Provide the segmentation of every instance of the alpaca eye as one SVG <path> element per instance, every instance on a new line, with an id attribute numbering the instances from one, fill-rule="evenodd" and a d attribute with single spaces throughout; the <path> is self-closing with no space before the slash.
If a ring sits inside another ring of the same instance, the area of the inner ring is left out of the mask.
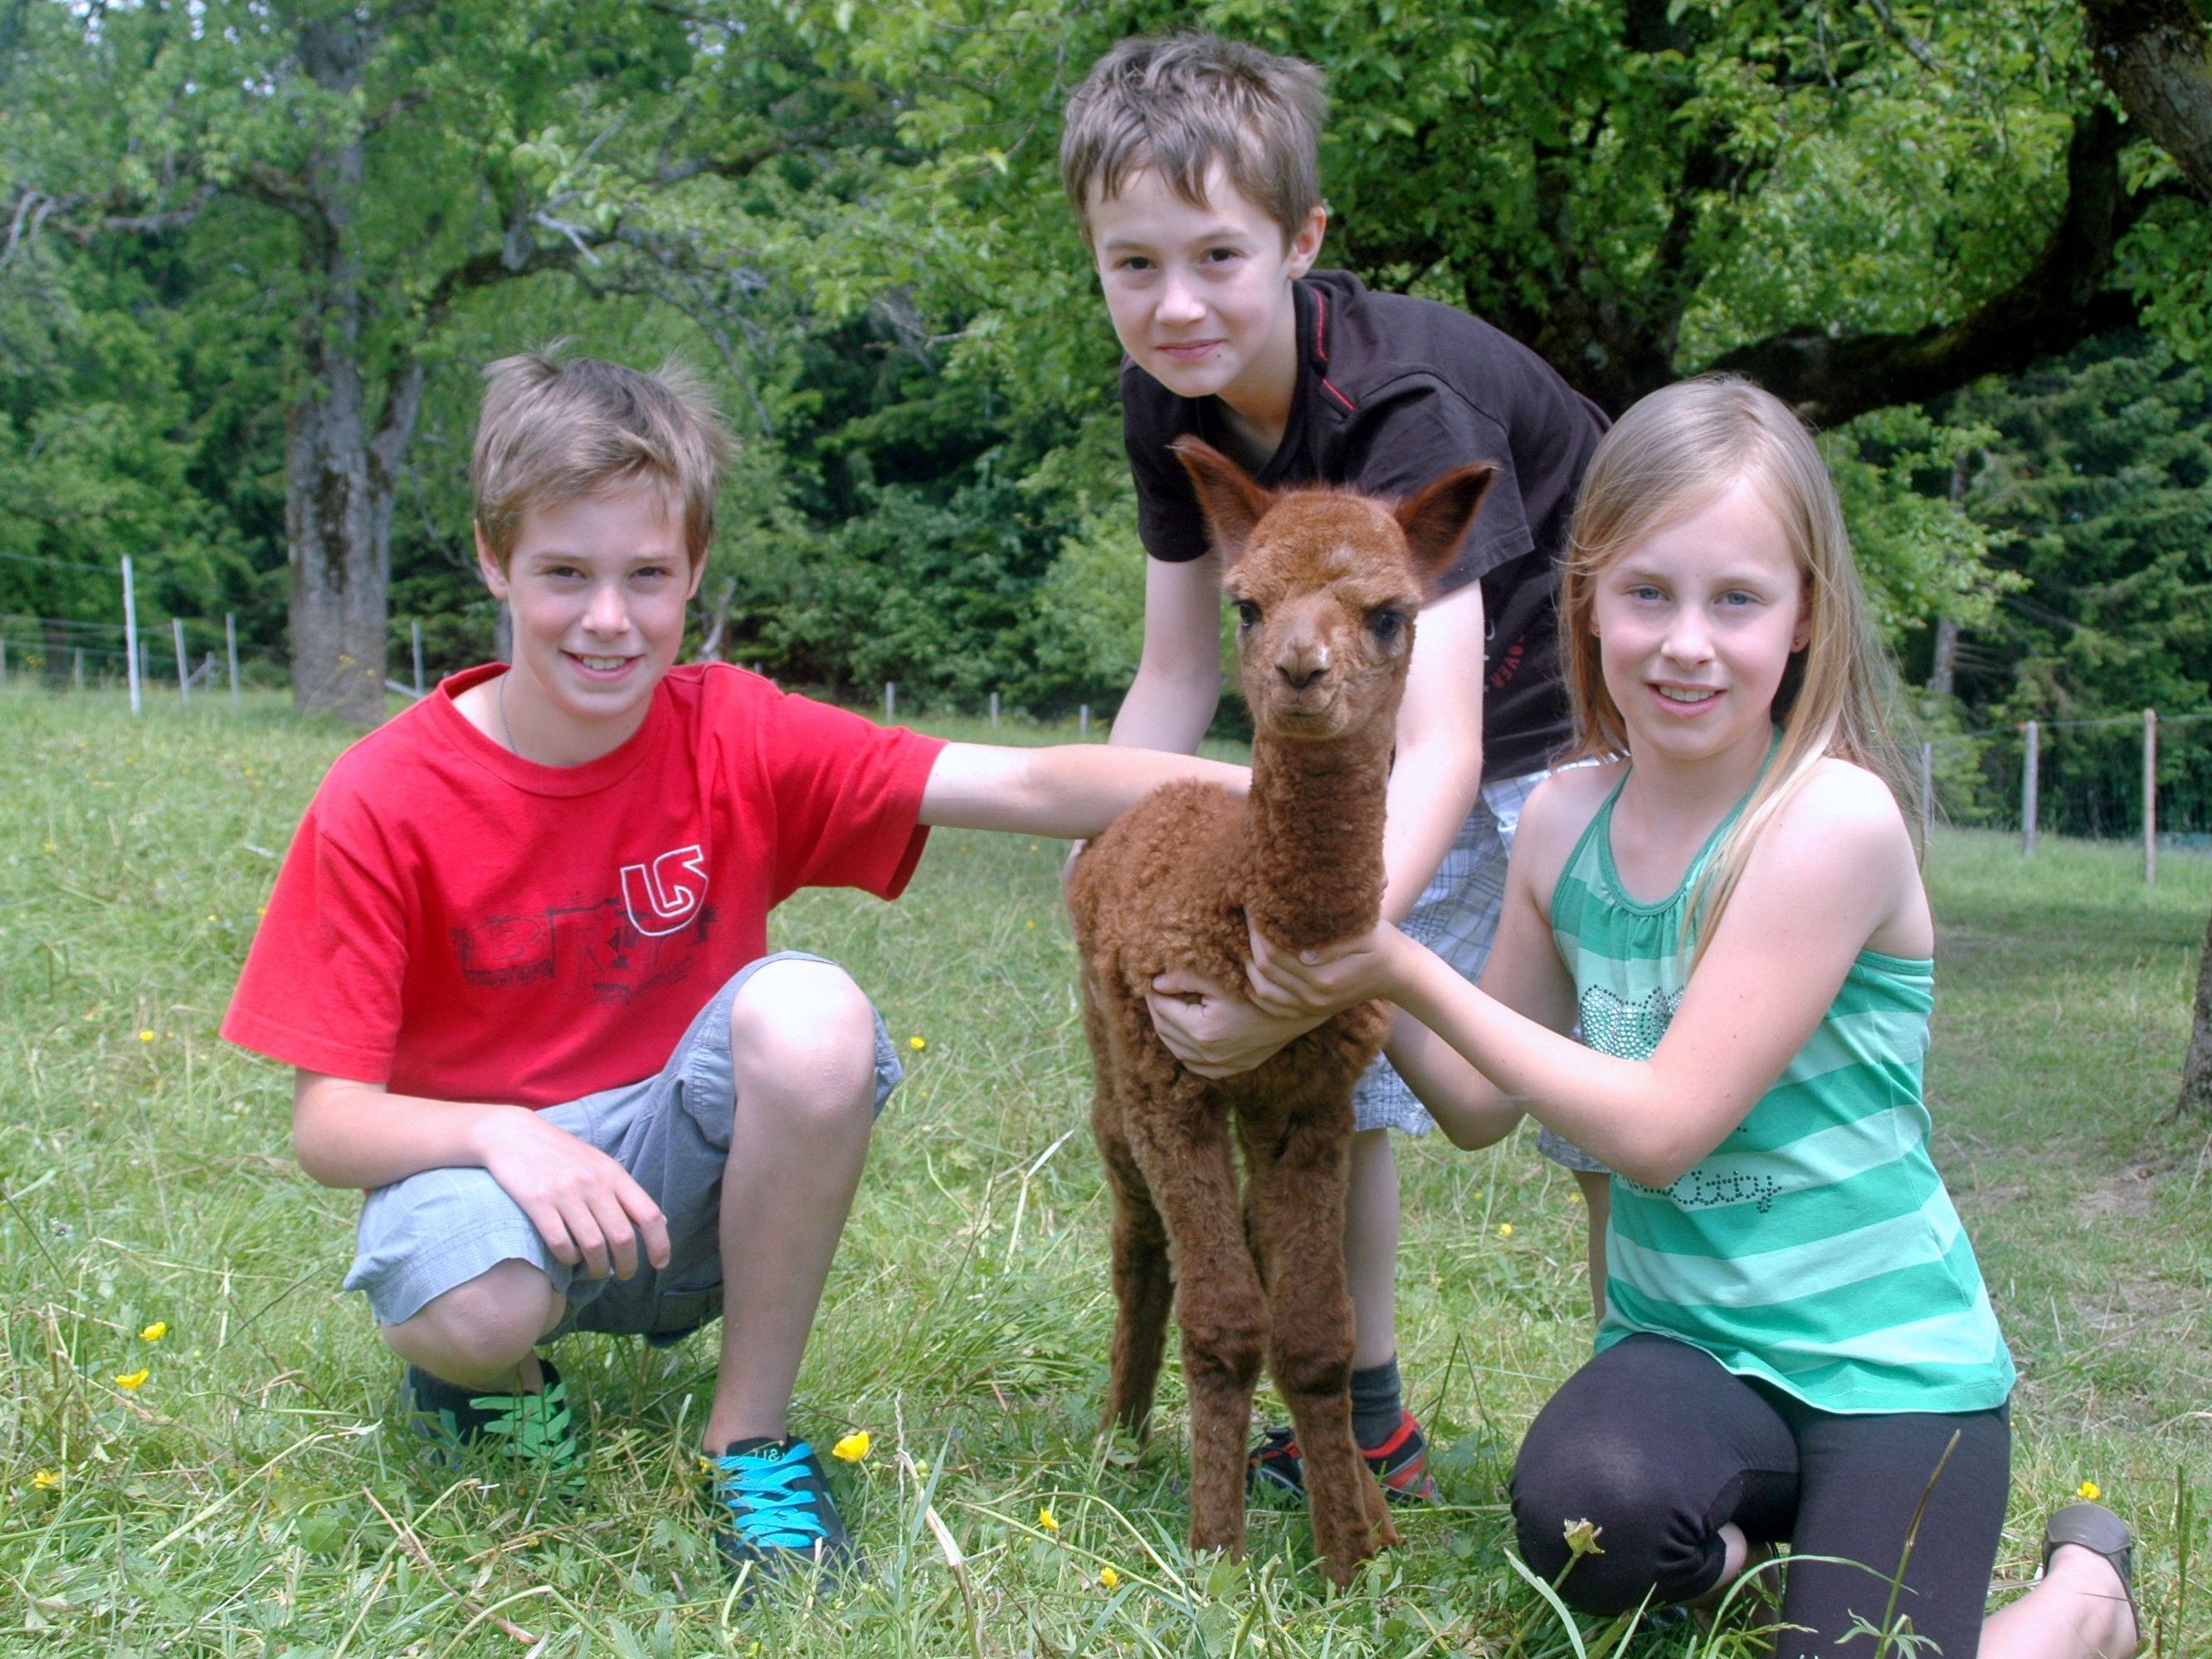
<path id="1" fill-rule="evenodd" d="M 1240 599 L 1235 602 L 1241 628 L 1250 628 L 1255 626 L 1261 619 L 1261 608 L 1255 602 Z"/>
<path id="2" fill-rule="evenodd" d="M 1406 619 L 1401 613 L 1385 609 L 1376 611 L 1367 620 L 1371 633 L 1378 643 L 1388 645 L 1396 638 Z"/>

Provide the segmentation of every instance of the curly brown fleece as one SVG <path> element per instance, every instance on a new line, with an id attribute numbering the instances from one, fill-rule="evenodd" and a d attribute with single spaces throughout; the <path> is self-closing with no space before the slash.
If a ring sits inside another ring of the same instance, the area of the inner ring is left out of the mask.
<path id="1" fill-rule="evenodd" d="M 1210 1082 L 1176 1062 L 1153 1031 L 1144 994 L 1157 974 L 1187 968 L 1229 988 L 1243 984 L 1247 916 L 1273 943 L 1302 949 L 1363 933 L 1380 915 L 1385 787 L 1418 606 L 1451 562 L 1495 469 L 1465 466 L 1436 481 L 1401 507 L 1333 488 L 1265 491 L 1215 450 L 1188 438 L 1176 445 L 1228 571 L 1224 589 L 1239 607 L 1243 684 L 1255 726 L 1250 799 L 1196 783 L 1162 788 L 1119 820 L 1078 860 L 1069 886 L 1097 1086 L 1092 1122 L 1115 1200 L 1111 1273 L 1118 1306 L 1106 1420 L 1142 1435 L 1153 1402 L 1170 1303 L 1180 1327 L 1192 1429 L 1191 1545 L 1241 1553 L 1244 1539 L 1243 1476 L 1251 1400 L 1262 1357 L 1291 1413 L 1304 1465 L 1315 1540 L 1328 1576 L 1341 1584 L 1395 1534 L 1380 1488 L 1358 1456 L 1347 1395 L 1354 1333 L 1341 1243 L 1355 1083 L 1382 1043 L 1389 1012 L 1373 1002 L 1342 1012 L 1247 1074 Z M 1244 1165 L 1242 1219 L 1231 1121 Z"/>

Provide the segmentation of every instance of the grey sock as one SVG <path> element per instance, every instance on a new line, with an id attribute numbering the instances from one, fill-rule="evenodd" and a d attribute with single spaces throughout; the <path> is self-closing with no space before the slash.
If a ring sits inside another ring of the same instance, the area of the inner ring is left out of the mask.
<path id="1" fill-rule="evenodd" d="M 1395 1354 L 1381 1364 L 1367 1369 L 1352 1370 L 1350 1381 L 1351 1410 L 1355 1438 L 1363 1449 L 1379 1446 L 1396 1431 L 1403 1416 L 1402 1384 Z"/>

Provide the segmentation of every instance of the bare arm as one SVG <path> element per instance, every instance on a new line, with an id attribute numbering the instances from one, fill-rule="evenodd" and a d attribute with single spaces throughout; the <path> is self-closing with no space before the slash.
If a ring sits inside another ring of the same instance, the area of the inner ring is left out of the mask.
<path id="1" fill-rule="evenodd" d="M 1660 1045 L 1646 1060 L 1628 1060 L 1587 1049 L 1462 980 L 1448 964 L 1387 926 L 1322 964 L 1301 964 L 1290 977 L 1315 976 L 1316 994 L 1353 988 L 1389 998 L 1477 1067 L 1509 1098 L 1629 1178 L 1653 1187 L 1667 1186 L 1713 1151 L 1769 1089 L 1829 1008 L 1856 955 L 1879 930 L 1911 931 L 1925 904 L 1902 819 L 1880 784 L 1860 772 L 1853 779 L 1815 778 L 1765 834 Z"/>
<path id="2" fill-rule="evenodd" d="M 1143 645 L 1138 671 L 1113 720 L 1110 744 L 1194 754 L 1218 706 L 1221 685 L 1221 567 L 1218 555 L 1211 553 L 1182 563 L 1147 558 Z"/>
<path id="3" fill-rule="evenodd" d="M 1384 846 L 1386 886 L 1382 910 L 1387 921 L 1404 921 L 1439 866 L 1479 795 L 1483 760 L 1484 611 L 1480 585 L 1470 584 L 1419 611 L 1404 697 L 1395 726 L 1396 752 L 1388 791 Z"/>
<path id="4" fill-rule="evenodd" d="M 524 1210 L 556 1257 L 595 1276 L 629 1276 L 637 1269 L 640 1242 L 653 1267 L 665 1266 L 671 1254 L 665 1221 L 657 1206 L 620 1164 L 524 1106 L 448 1102 L 388 1092 L 383 1086 L 296 1069 L 293 1129 L 295 1152 L 306 1174 L 325 1185 L 375 1188 L 435 1168 L 483 1168 Z"/>
<path id="5" fill-rule="evenodd" d="M 991 830 L 1076 839 L 1096 835 L 1146 794 L 1167 782 L 1194 779 L 1244 793 L 1249 781 L 1247 769 L 1216 761 L 1139 748 L 1082 744 L 1029 749 L 955 743 L 942 750 L 925 785 L 919 821 L 933 826 Z"/>

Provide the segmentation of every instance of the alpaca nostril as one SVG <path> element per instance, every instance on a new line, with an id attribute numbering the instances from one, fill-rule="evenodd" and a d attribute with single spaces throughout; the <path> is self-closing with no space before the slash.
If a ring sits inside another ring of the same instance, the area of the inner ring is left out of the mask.
<path id="1" fill-rule="evenodd" d="M 1325 665 L 1316 665 L 1297 668 L 1278 663 L 1278 672 L 1292 690 L 1303 690 L 1317 680 L 1326 671 Z"/>

